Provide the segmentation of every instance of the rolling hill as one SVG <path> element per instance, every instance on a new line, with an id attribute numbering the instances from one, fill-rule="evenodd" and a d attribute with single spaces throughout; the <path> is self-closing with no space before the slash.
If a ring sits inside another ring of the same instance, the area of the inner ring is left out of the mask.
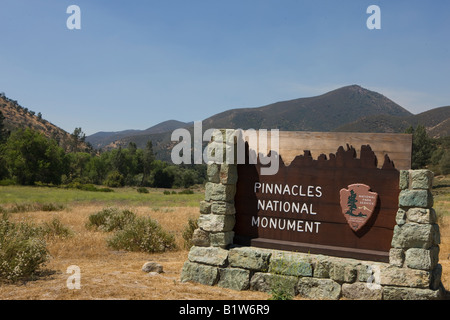
<path id="1" fill-rule="evenodd" d="M 6 129 L 10 131 L 22 128 L 29 128 L 42 133 L 47 137 L 56 140 L 61 147 L 67 151 L 73 150 L 74 146 L 74 140 L 70 133 L 67 132 L 59 127 L 44 119 L 41 113 L 37 113 L 22 106 L 15 100 L 6 97 L 4 93 L 0 93 L 0 110 L 5 118 L 4 124 Z M 89 150 L 88 144 L 78 141 L 76 143 L 76 147 L 78 151 L 82 151 Z"/>
<path id="2" fill-rule="evenodd" d="M 441 137 L 450 135 L 450 106 L 437 108 L 415 115 L 381 94 L 361 87 L 357 85 L 351 85 L 317 96 L 278 102 L 255 108 L 244 108 L 232 109 L 213 115 L 202 121 L 204 131 L 209 128 L 278 129 L 287 131 L 384 132 L 394 133 L 403 132 L 410 126 L 425 125 L 431 137 Z M 153 147 L 159 159 L 170 160 L 170 150 L 177 143 L 171 141 L 171 134 L 175 129 L 183 127 L 192 131 L 193 124 L 174 120 L 168 120 L 144 130 L 129 130 L 114 132 L 99 132 L 86 137 L 86 141 L 90 143 L 96 149 L 105 150 L 128 145 L 130 141 L 136 143 L 138 147 L 144 148 L 148 140 L 153 141 Z M 41 115 L 19 105 L 17 101 L 7 98 L 4 94 L 0 94 L 0 110 L 6 118 L 5 122 L 7 129 L 12 130 L 16 128 L 31 128 L 44 133 L 47 137 L 56 139 L 63 148 L 70 149 L 72 138 L 70 134 L 46 120 Z"/>
<path id="3" fill-rule="evenodd" d="M 234 109 L 215 115 L 203 121 L 204 128 L 225 128 L 258 129 L 262 128 L 271 129 L 277 129 L 289 131 L 330 131 L 344 124 L 355 121 L 363 117 L 385 114 L 392 116 L 408 116 L 413 115 L 408 111 L 379 93 L 368 90 L 356 85 L 352 85 L 337 89 L 319 96 L 279 102 L 256 108 Z"/>
<path id="4" fill-rule="evenodd" d="M 430 137 L 438 138 L 448 136 L 450 135 L 450 105 L 429 110 L 416 115 L 404 116 L 393 116 L 384 114 L 361 118 L 353 122 L 346 124 L 335 129 L 332 131 L 341 132 L 380 132 L 393 133 L 404 132 L 407 128 L 411 126 L 415 127 L 420 124 L 425 126 Z"/>
<path id="5" fill-rule="evenodd" d="M 99 132 L 94 134 L 87 137 L 87 141 L 95 148 L 100 149 L 105 148 L 112 148 L 116 146 L 116 142 L 123 139 L 131 141 L 135 140 L 139 141 L 141 136 L 146 141 L 144 141 L 138 145 L 145 144 L 148 139 L 146 137 L 154 135 L 163 134 L 167 132 L 170 132 L 178 128 L 186 127 L 190 125 L 190 123 L 186 123 L 179 121 L 173 120 L 169 120 L 163 122 L 144 130 L 129 130 L 114 132 Z M 132 140 L 129 138 L 132 137 Z"/>
<path id="6" fill-rule="evenodd" d="M 413 116 L 413 114 L 381 94 L 363 88 L 357 85 L 351 85 L 331 91 L 322 95 L 279 102 L 256 108 L 247 108 L 233 109 L 213 115 L 202 122 L 204 130 L 209 128 L 276 129 L 291 131 L 332 131 L 346 124 L 353 123 L 360 119 L 383 115 L 400 118 Z M 184 127 L 189 128 L 189 124 L 183 123 L 178 124 L 174 121 L 169 122 L 175 126 L 162 126 L 167 131 L 161 130 L 155 134 L 150 129 L 138 132 L 122 131 L 108 134 L 100 133 L 87 137 L 87 141 L 99 148 L 109 149 L 119 146 L 126 146 L 130 142 L 136 143 L 138 147 L 143 148 L 148 140 L 152 140 L 154 149 L 161 159 L 170 159 L 170 149 L 175 143 L 170 140 L 171 132 L 178 127 Z M 101 140 L 96 138 L 103 135 Z"/>

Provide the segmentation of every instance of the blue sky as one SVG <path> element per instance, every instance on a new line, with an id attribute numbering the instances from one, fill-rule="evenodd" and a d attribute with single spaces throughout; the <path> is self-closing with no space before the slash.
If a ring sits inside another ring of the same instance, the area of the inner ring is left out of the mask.
<path id="1" fill-rule="evenodd" d="M 256 107 L 279 101 L 318 95 L 346 85 L 357 84 L 385 95 L 415 114 L 450 103 L 450 2 L 446 0 L 422 1 L 385 1 L 345 0 L 341 1 L 261 0 L 68 0 L 2 0 L 0 14 L 0 91 L 69 132 L 80 126 L 87 135 L 100 131 L 116 131 L 128 129 L 145 129 L 160 122 L 171 119 L 186 121 L 200 120 L 231 108 Z M 81 30 L 68 30 L 66 8 L 73 3 L 81 8 Z M 381 10 L 381 30 L 370 30 L 366 27 L 367 7 L 377 4 Z"/>

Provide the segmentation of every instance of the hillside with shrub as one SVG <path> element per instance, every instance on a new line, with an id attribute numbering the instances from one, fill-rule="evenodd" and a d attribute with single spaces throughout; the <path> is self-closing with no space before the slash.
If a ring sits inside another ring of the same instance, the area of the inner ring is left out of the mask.
<path id="1" fill-rule="evenodd" d="M 45 119 L 44 118 L 41 112 L 36 112 L 26 107 L 21 106 L 18 101 L 7 97 L 2 91 L 0 94 L 0 112 L 5 120 L 3 122 L 4 130 L 11 133 L 19 129 L 29 129 L 41 133 L 48 138 L 56 141 L 59 146 L 67 152 L 75 151 L 82 151 L 86 152 L 93 151 L 89 143 L 85 142 L 85 136 L 81 129 L 82 128 L 75 128 L 72 134 L 69 133 Z"/>
<path id="2" fill-rule="evenodd" d="M 144 148 L 137 148 L 136 143 L 130 142 L 126 148 L 119 147 L 105 152 L 98 152 L 85 142 L 85 136 L 81 129 L 77 127 L 71 135 L 43 119 L 41 115 L 22 107 L 15 101 L 6 97 L 2 93 L 0 100 L 0 184 L 39 185 L 63 185 L 91 191 L 103 191 L 107 189 L 98 189 L 92 185 L 103 185 L 113 188 L 127 186 L 158 187 L 165 188 L 179 187 L 184 188 L 203 183 L 206 175 L 206 169 L 205 165 L 187 166 L 178 166 L 156 159 L 151 140 L 147 142 Z"/>

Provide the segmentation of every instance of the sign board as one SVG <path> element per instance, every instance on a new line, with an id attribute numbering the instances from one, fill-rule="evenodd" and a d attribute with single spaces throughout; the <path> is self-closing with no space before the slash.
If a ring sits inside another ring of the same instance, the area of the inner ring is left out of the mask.
<path id="1" fill-rule="evenodd" d="M 398 208 L 399 184 L 399 171 L 386 152 L 380 166 L 370 140 L 358 147 L 359 153 L 343 139 L 342 144 L 334 153 L 319 155 L 315 160 L 307 149 L 303 155 L 297 156 L 287 166 L 280 155 L 279 171 L 274 175 L 260 175 L 262 164 L 238 164 L 238 179 L 235 199 L 236 219 L 234 243 L 253 246 L 354 258 L 365 260 L 388 261 L 396 215 Z M 396 151 L 396 155 L 404 159 L 410 158 L 411 135 L 399 135 L 397 140 L 391 134 L 389 148 Z M 405 144 L 405 136 L 409 142 Z M 284 145 L 281 139 L 280 146 Z"/>

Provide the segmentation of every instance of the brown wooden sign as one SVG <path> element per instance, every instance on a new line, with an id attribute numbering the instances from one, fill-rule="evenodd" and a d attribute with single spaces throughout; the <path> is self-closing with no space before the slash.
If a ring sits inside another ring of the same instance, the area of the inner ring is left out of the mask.
<path id="1" fill-rule="evenodd" d="M 386 154 L 382 165 L 379 169 L 377 158 L 369 145 L 361 145 L 359 159 L 354 148 L 347 145 L 347 148 L 339 147 L 337 152 L 326 155 L 320 155 L 316 161 L 307 150 L 304 155 L 295 157 L 289 165 L 285 165 L 281 157 L 278 173 L 274 175 L 260 175 L 261 164 L 238 164 L 238 179 L 235 199 L 236 219 L 234 243 L 239 244 L 286 250 L 305 252 L 379 261 L 388 261 L 396 214 L 398 207 L 399 185 L 399 172 Z"/>

